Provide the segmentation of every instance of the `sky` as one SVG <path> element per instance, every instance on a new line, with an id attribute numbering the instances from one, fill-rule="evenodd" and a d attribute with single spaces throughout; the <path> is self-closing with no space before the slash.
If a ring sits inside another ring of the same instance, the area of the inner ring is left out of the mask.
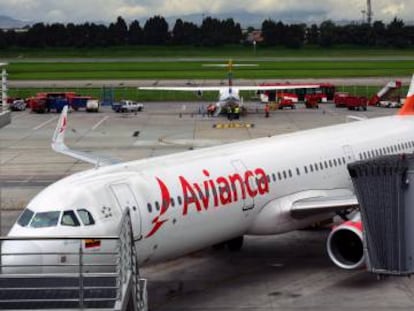
<path id="1" fill-rule="evenodd" d="M 203 16 L 218 14 L 228 14 L 228 17 L 232 17 L 232 13 L 241 11 L 259 15 L 276 20 L 283 19 L 285 17 L 289 20 L 297 20 L 307 22 L 316 22 L 330 19 L 335 21 L 346 20 L 357 21 L 362 19 L 362 12 L 366 7 L 366 0 L 249 0 L 140 0 L 0 0 L 0 14 L 25 21 L 58 22 L 66 23 L 71 22 L 78 23 L 88 21 L 110 22 L 115 21 L 117 16 L 121 16 L 127 20 L 145 20 L 148 16 L 161 15 L 165 17 L 181 17 L 192 14 L 199 14 L 201 20 Z M 401 18 L 405 21 L 412 21 L 414 17 L 414 0 L 371 0 L 374 13 L 374 20 L 390 21 L 395 17 Z"/>

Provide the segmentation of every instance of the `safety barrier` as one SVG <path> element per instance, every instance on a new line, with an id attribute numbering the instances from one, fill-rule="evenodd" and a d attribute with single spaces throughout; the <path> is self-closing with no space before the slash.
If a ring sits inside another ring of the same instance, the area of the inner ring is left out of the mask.
<path id="1" fill-rule="evenodd" d="M 129 210 L 125 210 L 120 224 L 119 235 L 115 236 L 100 236 L 40 237 L 0 237 L 2 249 L 0 283 L 0 309 L 17 310 L 52 309 L 67 310 L 91 309 L 110 310 L 147 310 L 147 288 L 146 280 L 140 278 L 135 243 Z M 63 252 L 7 252 L 2 250 L 5 243 L 17 243 L 26 241 L 48 243 L 63 242 L 73 246 L 77 242 L 77 251 L 70 250 Z M 100 243 L 101 249 L 109 249 L 109 251 L 88 251 L 86 247 L 88 243 Z M 58 258 L 57 263 L 50 263 L 50 260 L 41 260 L 41 258 Z M 42 272 L 32 272 L 37 270 L 42 270 Z"/>

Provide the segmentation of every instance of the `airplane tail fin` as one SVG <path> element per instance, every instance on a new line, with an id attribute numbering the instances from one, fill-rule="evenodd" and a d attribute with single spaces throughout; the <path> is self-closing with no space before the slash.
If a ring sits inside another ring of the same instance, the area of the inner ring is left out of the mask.
<path id="1" fill-rule="evenodd" d="M 414 115 L 414 75 L 413 75 L 407 95 L 404 104 L 400 110 L 398 111 L 398 115 Z"/>

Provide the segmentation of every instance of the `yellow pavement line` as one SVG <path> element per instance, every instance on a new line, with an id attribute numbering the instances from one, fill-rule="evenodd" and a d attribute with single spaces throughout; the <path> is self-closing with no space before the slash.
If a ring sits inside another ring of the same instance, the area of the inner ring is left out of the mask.
<path id="1" fill-rule="evenodd" d="M 221 123 L 215 124 L 214 123 L 213 128 L 220 129 L 225 129 L 242 128 L 250 128 L 254 127 L 254 124 L 248 123 L 231 122 L 229 123 Z"/>

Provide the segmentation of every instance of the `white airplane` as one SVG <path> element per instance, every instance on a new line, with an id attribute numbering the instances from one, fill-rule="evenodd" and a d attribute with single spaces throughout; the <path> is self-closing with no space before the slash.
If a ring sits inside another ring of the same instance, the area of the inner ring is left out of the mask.
<path id="1" fill-rule="evenodd" d="M 239 249 L 242 245 L 244 235 L 273 235 L 306 227 L 318 221 L 329 219 L 338 211 L 345 216 L 358 205 L 347 169 L 347 164 L 360 159 L 368 159 L 387 154 L 410 153 L 414 151 L 414 76 L 405 103 L 397 115 L 370 119 L 276 136 L 196 150 L 148 159 L 115 164 L 103 162 L 87 153 L 73 151 L 64 145 L 64 137 L 67 124 L 67 107 L 63 110 L 54 135 L 52 146 L 57 151 L 75 158 L 94 163 L 96 167 L 67 177 L 49 186 L 33 198 L 10 231 L 8 236 L 91 236 L 116 234 L 122 211 L 130 207 L 138 260 L 141 265 L 170 259 L 220 243 L 226 243 L 230 249 Z M 335 264 L 342 268 L 353 269 L 364 265 L 362 242 L 362 225 L 357 216 L 336 227 L 329 236 L 327 246 L 329 255 Z M 64 242 L 29 241 L 18 243 L 10 241 L 3 244 L 2 264 L 29 264 L 40 260 L 43 264 L 58 265 L 62 262 L 55 256 L 5 256 L 6 253 L 28 253 L 58 251 L 69 251 L 72 246 Z M 83 245 L 84 251 L 104 252 L 114 247 L 103 241 L 93 241 L 92 245 Z M 76 262 L 77 258 L 67 257 L 63 263 Z M 33 267 L 31 271 L 46 270 L 42 267 Z"/>
<path id="2" fill-rule="evenodd" d="M 204 65 L 211 67 L 211 66 L 226 67 L 228 68 L 228 86 L 199 86 L 177 87 L 162 86 L 148 87 L 139 87 L 138 90 L 157 90 L 180 91 L 184 91 L 198 93 L 205 91 L 219 91 L 218 101 L 216 104 L 216 108 L 215 115 L 218 115 L 224 107 L 236 105 L 243 106 L 243 99 L 240 95 L 240 91 L 248 91 L 289 90 L 296 89 L 319 88 L 319 85 L 315 84 L 292 85 L 274 86 L 239 86 L 237 87 L 233 86 L 233 75 L 232 71 L 233 67 L 256 66 L 255 64 L 234 64 L 230 59 L 227 65 L 221 64 L 216 64 Z"/>

